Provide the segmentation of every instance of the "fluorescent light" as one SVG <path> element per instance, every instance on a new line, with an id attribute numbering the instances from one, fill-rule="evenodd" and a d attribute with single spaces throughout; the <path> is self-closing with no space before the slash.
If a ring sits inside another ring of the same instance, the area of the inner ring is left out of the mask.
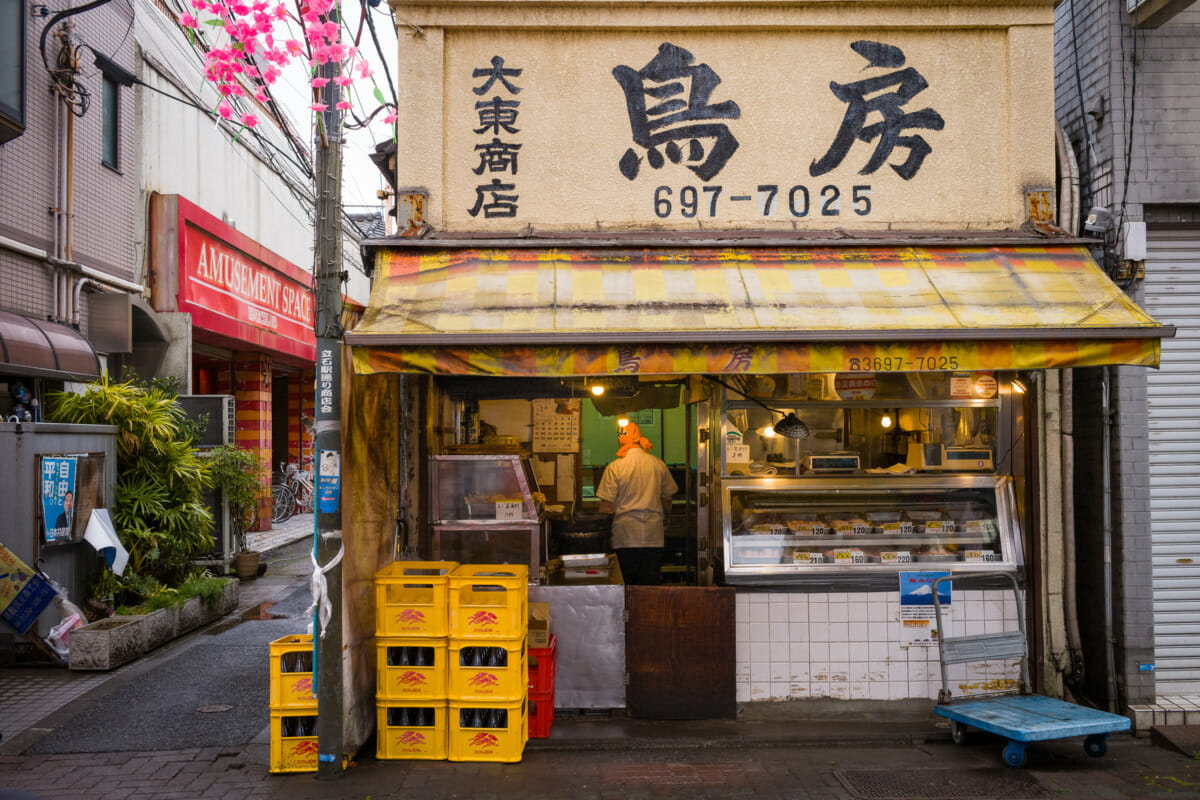
<path id="1" fill-rule="evenodd" d="M 1019 379 L 1015 378 L 1011 381 L 1011 386 L 1014 393 L 1019 394 L 1024 394 L 1027 390 L 1025 383 Z"/>

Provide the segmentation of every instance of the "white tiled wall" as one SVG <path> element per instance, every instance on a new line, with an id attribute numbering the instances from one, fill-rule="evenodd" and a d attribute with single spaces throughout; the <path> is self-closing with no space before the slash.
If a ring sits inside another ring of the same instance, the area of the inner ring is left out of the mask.
<path id="1" fill-rule="evenodd" d="M 853 593 L 759 592 L 739 591 L 736 598 L 737 696 L 738 702 L 812 698 L 895 700 L 911 698 L 936 699 L 941 683 L 937 646 L 901 646 L 899 591 L 892 592 Z M 1004 590 L 955 590 L 948 632 L 950 636 L 1015 630 L 1018 626 L 1011 592 Z M 953 665 L 948 669 L 954 695 L 975 693 L 986 682 L 1001 680 L 1019 681 L 1019 664 L 1015 661 Z"/>

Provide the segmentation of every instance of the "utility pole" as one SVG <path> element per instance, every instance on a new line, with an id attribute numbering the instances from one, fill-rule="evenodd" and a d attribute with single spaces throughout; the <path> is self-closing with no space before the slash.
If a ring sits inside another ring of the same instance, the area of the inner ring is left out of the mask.
<path id="1" fill-rule="evenodd" d="M 335 80 L 341 73 L 340 61 L 332 60 L 318 66 L 317 76 L 328 80 L 318 93 L 325 110 L 317 113 L 315 145 L 316 197 L 314 287 L 317 349 L 315 423 L 316 473 L 316 495 L 314 551 L 316 563 L 325 573 L 328 601 L 333 609 L 326 626 L 321 629 L 319 604 L 314 614 L 315 688 L 318 704 L 318 780 L 333 780 L 343 776 L 342 587 L 340 560 L 342 541 L 342 506 L 340 502 L 341 420 L 340 390 L 343 330 L 341 323 L 343 277 L 341 207 L 342 138 L 341 113 L 337 106 L 343 92 Z M 328 21 L 340 25 L 339 7 L 335 2 L 328 14 Z"/>

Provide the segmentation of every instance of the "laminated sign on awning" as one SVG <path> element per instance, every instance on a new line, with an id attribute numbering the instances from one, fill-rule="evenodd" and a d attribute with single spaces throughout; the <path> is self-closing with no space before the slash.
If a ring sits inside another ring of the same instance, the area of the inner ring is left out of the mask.
<path id="1" fill-rule="evenodd" d="M 1105 276 L 1085 248 L 1079 246 L 1005 247 L 502 249 L 380 249 L 370 304 L 358 328 L 348 335 L 358 373 L 407 372 L 471 375 L 569 376 L 573 375 L 1045 369 L 1112 364 L 1158 366 L 1161 336 L 1174 334 L 1145 313 Z"/>

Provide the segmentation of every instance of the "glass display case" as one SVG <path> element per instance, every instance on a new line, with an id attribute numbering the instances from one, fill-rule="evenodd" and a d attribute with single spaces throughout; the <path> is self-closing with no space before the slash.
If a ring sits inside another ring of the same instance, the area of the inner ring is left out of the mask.
<path id="1" fill-rule="evenodd" d="M 531 580 L 536 580 L 544 560 L 547 540 L 547 524 L 535 494 L 538 488 L 527 458 L 516 454 L 473 454 L 469 455 L 436 455 L 431 457 L 432 524 L 432 557 L 436 560 L 451 560 L 469 564 L 529 564 Z"/>
<path id="2" fill-rule="evenodd" d="M 726 579 L 733 583 L 742 577 L 843 573 L 872 574 L 915 568 L 958 571 L 992 571 L 1018 568 L 1022 561 L 1011 479 L 1007 476 L 942 474 L 896 477 L 727 478 L 723 483 L 723 523 Z"/>

